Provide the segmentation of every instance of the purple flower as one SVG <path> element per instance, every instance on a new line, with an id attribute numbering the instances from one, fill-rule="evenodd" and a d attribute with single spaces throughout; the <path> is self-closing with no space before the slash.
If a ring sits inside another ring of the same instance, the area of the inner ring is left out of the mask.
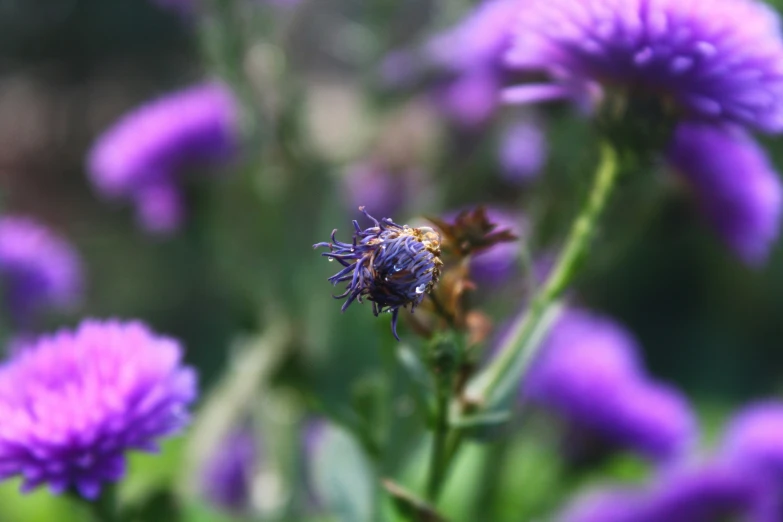
<path id="1" fill-rule="evenodd" d="M 317 243 L 313 248 L 328 248 L 329 252 L 321 253 L 331 261 L 336 259 L 343 269 L 328 279 L 332 284 L 347 283 L 346 292 L 334 297 L 338 299 L 347 298 L 342 307 L 344 312 L 355 299 L 361 303 L 365 299 L 372 301 L 374 316 L 387 311 L 392 313 L 392 330 L 395 337 L 399 340 L 396 330 L 399 309 L 409 307 L 412 313 L 438 281 L 442 262 L 440 258 L 440 235 L 430 227 L 415 228 L 396 224 L 389 217 L 379 221 L 367 213 L 363 206 L 360 209 L 374 225 L 363 230 L 355 219 L 353 223 L 355 231 L 352 243 L 339 242 L 335 237 L 337 230 L 332 231 L 331 242 Z"/>
<path id="2" fill-rule="evenodd" d="M 435 37 L 428 45 L 426 51 L 432 61 L 452 70 L 462 72 L 484 68 L 501 69 L 503 55 L 508 49 L 512 40 L 512 30 L 520 9 L 525 8 L 525 2 L 518 0 L 490 0 L 482 3 L 473 10 L 463 21 L 453 28 Z"/>
<path id="3" fill-rule="evenodd" d="M 500 86 L 499 80 L 493 72 L 485 69 L 476 69 L 463 74 L 434 91 L 434 100 L 439 109 L 456 123 L 463 127 L 468 128 L 482 126 L 492 115 L 497 105 Z"/>
<path id="4" fill-rule="evenodd" d="M 47 307 L 57 307 L 64 308 L 75 304 L 81 297 L 83 278 L 81 260 L 72 246 L 42 225 L 28 218 L 16 217 L 2 217 L 0 221 L 0 269 L 6 306 L 17 327 L 22 328 L 26 327 L 37 313 Z"/>
<path id="5" fill-rule="evenodd" d="M 721 455 L 726 461 L 758 471 L 771 474 L 779 485 L 783 485 L 783 403 L 770 401 L 751 405 L 738 413 L 731 421 L 725 431 L 721 449 Z"/>
<path id="6" fill-rule="evenodd" d="M 516 71 L 548 73 L 553 83 L 548 87 L 567 96 L 575 87 L 598 84 L 609 94 L 622 91 L 632 97 L 654 94 L 662 104 L 670 106 L 678 116 L 713 121 L 729 121 L 765 131 L 783 131 L 783 45 L 777 16 L 769 6 L 754 0 L 657 0 L 532 0 L 518 6 L 512 46 L 506 57 L 507 64 Z M 527 98 L 525 85 L 508 90 L 508 99 Z"/>
<path id="7" fill-rule="evenodd" d="M 548 153 L 548 144 L 545 132 L 540 123 L 532 119 L 519 119 L 506 129 L 502 137 L 498 153 L 503 174 L 506 180 L 515 183 L 524 183 L 536 177 L 541 171 L 547 159 Z"/>
<path id="8" fill-rule="evenodd" d="M 352 209 L 362 206 L 374 209 L 375 214 L 386 217 L 399 213 L 408 201 L 414 199 L 417 192 L 421 189 L 424 176 L 420 170 L 404 166 L 396 168 L 385 164 L 381 161 L 371 159 L 350 165 L 343 176 L 344 193 L 347 206 Z"/>
<path id="9" fill-rule="evenodd" d="M 4 478 L 18 476 L 23 479 L 22 490 L 26 492 L 46 483 L 55 495 L 74 487 L 86 498 L 93 499 L 98 496 L 103 482 L 120 480 L 125 472 L 125 453 L 130 450 L 156 451 L 158 439 L 178 432 L 188 421 L 186 408 L 196 397 L 196 375 L 192 368 L 182 366 L 182 348 L 176 340 L 156 335 L 140 322 L 130 322 L 85 320 L 75 331 L 64 330 L 37 340 L 0 368 L 0 475 Z"/>
<path id="10" fill-rule="evenodd" d="M 557 522 L 643 522 L 635 518 L 641 507 L 640 492 L 629 487 L 594 491 L 579 497 L 556 518 Z"/>
<path id="11" fill-rule="evenodd" d="M 779 520 L 777 496 L 770 484 L 739 469 L 712 464 L 690 469 L 677 471 L 661 475 L 654 486 L 645 491 L 610 490 L 577 502 L 558 518 L 561 522 L 718 522 L 725 520 L 740 520 L 750 522 L 775 522 Z"/>
<path id="12" fill-rule="evenodd" d="M 479 5 L 461 23 L 430 41 L 423 53 L 429 62 L 450 74 L 450 80 L 434 92 L 436 101 L 443 111 L 458 123 L 467 127 L 481 125 L 492 115 L 497 106 L 503 78 L 502 57 L 510 45 L 514 18 L 519 7 L 524 4 L 518 0 L 492 0 Z"/>
<path id="13" fill-rule="evenodd" d="M 766 258 L 771 244 L 778 236 L 780 226 L 781 203 L 783 195 L 779 178 L 762 148 L 740 128 L 690 123 L 678 125 L 672 145 L 668 152 L 668 160 L 692 187 L 706 217 L 727 244 L 748 264 L 758 264 Z"/>
<path id="14" fill-rule="evenodd" d="M 651 381 L 645 376 L 639 360 L 637 343 L 627 332 L 610 320 L 581 311 L 572 309 L 565 312 L 555 325 L 545 340 L 538 358 L 531 369 L 523 389 L 524 397 L 556 413 L 586 437 L 596 438 L 614 446 L 636 451 L 654 460 L 666 460 L 680 455 L 695 440 L 696 422 L 686 400 L 673 389 Z"/>
<path id="15" fill-rule="evenodd" d="M 669 158 L 696 190 L 708 216 L 725 240 L 748 263 L 762 262 L 771 242 L 777 237 L 780 200 L 779 182 L 763 153 L 741 129 L 775 132 L 783 131 L 783 40 L 777 15 L 771 8 L 758 0 L 657 0 L 531 0 L 518 8 L 513 40 L 504 62 L 515 73 L 543 73 L 550 79 L 547 83 L 523 84 L 504 90 L 505 101 L 523 103 L 556 99 L 591 100 L 600 108 L 609 107 L 600 118 L 602 129 L 617 141 L 625 140 L 638 149 L 640 143 L 663 147 L 678 122 Z M 615 114 L 620 108 L 626 108 L 620 117 Z M 607 124 L 606 115 L 615 119 Z"/>
<path id="16" fill-rule="evenodd" d="M 182 172 L 185 168 L 206 163 L 225 162 L 234 157 L 238 148 L 238 107 L 230 91 L 221 83 L 205 83 L 155 100 L 127 114 L 111 128 L 98 138 L 89 154 L 88 167 L 92 182 L 104 197 L 127 199 L 142 207 L 139 211 L 143 224 L 146 216 L 144 191 L 151 186 L 176 187 Z M 166 229 L 168 224 L 152 223 L 152 229 Z M 170 219 L 171 215 L 165 215 L 163 221 Z"/>
<path id="17" fill-rule="evenodd" d="M 142 228 L 151 232 L 164 234 L 174 231 L 180 227 L 184 217 L 184 204 L 182 200 L 182 195 L 176 186 L 171 181 L 161 183 L 152 183 L 138 190 L 134 197 L 136 206 L 137 220 Z"/>
<path id="18" fill-rule="evenodd" d="M 205 497 L 213 504 L 230 512 L 239 513 L 247 512 L 251 504 L 252 482 L 257 469 L 259 457 L 259 450 L 251 429 L 244 427 L 233 431 L 225 438 L 207 463 L 202 479 L 202 484 Z"/>
<path id="19" fill-rule="evenodd" d="M 504 284 L 519 271 L 520 247 L 519 241 L 497 243 L 486 250 L 472 256 L 470 262 L 470 276 L 478 282 L 489 284 Z M 508 230 L 517 237 L 523 237 L 525 232 L 526 224 L 523 217 L 517 213 L 496 209 L 487 209 L 487 215 L 491 223 L 497 225 L 496 230 Z"/>

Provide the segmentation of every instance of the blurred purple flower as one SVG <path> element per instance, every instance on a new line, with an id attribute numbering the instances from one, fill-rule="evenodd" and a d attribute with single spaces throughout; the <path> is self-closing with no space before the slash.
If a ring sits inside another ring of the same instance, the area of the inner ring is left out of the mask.
<path id="1" fill-rule="evenodd" d="M 748 522 L 779 522 L 779 506 L 775 489 L 771 484 L 738 469 L 713 464 L 661 475 L 654 487 L 645 491 L 611 490 L 579 500 L 557 519 L 562 522 L 717 522 L 725 520 L 740 520 Z"/>
<path id="2" fill-rule="evenodd" d="M 513 21 L 519 6 L 524 4 L 518 0 L 490 0 L 476 7 L 461 23 L 432 39 L 425 48 L 423 53 L 428 63 L 447 72 L 451 79 L 434 92 L 436 102 L 446 114 L 459 124 L 466 127 L 473 127 L 485 123 L 497 107 L 503 78 L 502 59 L 511 42 Z"/>
<path id="3" fill-rule="evenodd" d="M 608 319 L 578 310 L 572 309 L 565 312 L 549 333 L 541 349 L 539 358 L 535 361 L 522 390 L 525 398 L 555 412 L 581 434 L 604 441 L 613 446 L 638 452 L 654 460 L 664 461 L 681 455 L 695 439 L 697 424 L 686 400 L 671 388 L 652 382 L 645 376 L 639 360 L 637 343 L 624 329 Z"/>
<path id="4" fill-rule="evenodd" d="M 393 88 L 406 88 L 410 87 L 423 75 L 426 65 L 418 54 L 408 50 L 397 50 L 391 52 L 383 58 L 379 70 L 379 80 L 384 87 Z"/>
<path id="5" fill-rule="evenodd" d="M 527 4 L 520 0 L 488 0 L 475 7 L 459 24 L 434 38 L 427 45 L 426 52 L 432 62 L 439 64 L 454 71 L 463 72 L 484 68 L 489 68 L 499 70 L 502 66 L 502 57 L 511 45 L 515 19 L 520 11 Z"/>
<path id="6" fill-rule="evenodd" d="M 242 427 L 229 434 L 222 442 L 208 461 L 202 477 L 202 484 L 204 495 L 213 505 L 233 513 L 246 513 L 251 506 L 252 484 L 259 460 L 259 450 L 252 430 L 247 427 Z"/>
<path id="7" fill-rule="evenodd" d="M 481 283 L 488 284 L 502 284 L 509 281 L 519 270 L 520 254 L 520 241 L 497 243 L 485 251 L 473 256 L 470 261 L 470 273 L 472 278 Z M 516 237 L 523 238 L 526 232 L 526 224 L 522 215 L 511 211 L 489 208 L 486 213 L 490 221 L 497 225 L 496 230 L 510 230 Z"/>
<path id="8" fill-rule="evenodd" d="M 459 76 L 433 92 L 433 98 L 437 106 L 456 123 L 463 127 L 470 128 L 477 127 L 487 122 L 494 112 L 497 105 L 500 86 L 499 81 L 495 74 L 485 69 L 476 69 Z"/>
<path id="9" fill-rule="evenodd" d="M 171 189 L 177 186 L 178 176 L 184 168 L 207 162 L 224 162 L 233 158 L 238 151 L 238 107 L 229 89 L 220 83 L 205 83 L 155 100 L 129 113 L 97 139 L 89 154 L 88 167 L 92 182 L 100 193 L 108 198 L 129 199 L 142 206 L 147 202 L 142 193 L 150 186 L 168 185 Z M 152 223 L 152 229 L 168 229 L 168 223 Z M 148 224 L 144 216 L 148 215 L 145 209 L 140 208 L 141 223 Z M 162 213 L 164 220 L 171 220 L 171 214 Z"/>
<path id="10" fill-rule="evenodd" d="M 659 137 L 669 139 L 669 121 L 681 120 L 669 155 L 676 166 L 696 188 L 706 213 L 725 240 L 748 263 L 760 263 L 778 232 L 780 185 L 762 150 L 738 128 L 727 129 L 727 124 L 768 132 L 783 132 L 783 43 L 778 16 L 772 8 L 757 0 L 658 0 L 530 0 L 517 8 L 513 40 L 504 62 L 515 73 L 548 74 L 550 83 L 523 84 L 505 89 L 503 96 L 506 102 L 526 103 L 556 99 L 582 100 L 621 97 L 625 106 L 633 107 L 637 99 L 649 108 L 651 99 L 656 104 L 655 117 L 636 114 L 650 142 L 658 127 L 666 132 Z"/>
<path id="11" fill-rule="evenodd" d="M 762 148 L 740 128 L 690 123 L 683 123 L 678 126 L 668 157 L 672 165 L 692 186 L 706 216 L 725 242 L 748 264 L 757 264 L 765 260 L 772 242 L 778 237 L 783 194 L 779 177 Z"/>
<path id="12" fill-rule="evenodd" d="M 559 522 L 645 522 L 636 518 L 641 507 L 642 503 L 640 492 L 629 487 L 623 488 L 609 489 L 594 491 L 579 497 L 569 505 L 565 509 L 555 520 Z"/>
<path id="13" fill-rule="evenodd" d="M 742 410 L 731 420 L 725 431 L 720 453 L 723 459 L 730 463 L 764 473 L 775 481 L 779 486 L 783 486 L 783 403 L 770 401 L 751 405 Z"/>
<path id="14" fill-rule="evenodd" d="M 630 96 L 656 92 L 662 103 L 672 103 L 678 115 L 714 121 L 729 121 L 766 131 L 783 131 L 783 47 L 778 18 L 772 8 L 757 0 L 658 0 L 533 0 L 520 4 L 516 12 L 513 42 L 505 61 L 515 71 L 548 73 L 552 80 L 549 88 L 569 96 L 573 86 L 598 84 L 609 90 L 627 91 Z M 508 99 L 528 98 L 526 90 L 541 87 L 523 85 L 507 91 Z"/>
<path id="15" fill-rule="evenodd" d="M 193 369 L 182 366 L 182 348 L 176 340 L 156 335 L 142 323 L 130 322 L 85 320 L 75 331 L 65 330 L 40 338 L 0 368 L 0 475 L 4 478 L 19 476 L 23 479 L 22 491 L 29 491 L 45 483 L 53 493 L 59 494 L 74 486 L 84 498 L 93 499 L 98 496 L 103 482 L 120 480 L 125 473 L 125 453 L 130 450 L 156 451 L 157 439 L 179 432 L 188 421 L 187 407 L 196 397 L 196 376 Z"/>
<path id="16" fill-rule="evenodd" d="M 373 158 L 350 165 L 346 170 L 342 179 L 344 187 L 343 193 L 345 197 L 347 207 L 353 210 L 361 206 L 372 208 L 376 216 L 388 217 L 400 213 L 407 202 L 411 201 L 422 188 L 425 176 L 420 170 L 410 167 L 396 167 L 385 165 Z"/>
<path id="17" fill-rule="evenodd" d="M 302 441 L 304 462 L 304 472 L 307 494 L 307 501 L 313 511 L 318 511 L 324 504 L 317 491 L 315 484 L 315 463 L 322 446 L 328 425 L 327 422 L 321 419 L 310 419 L 305 425 L 302 436 Z"/>
<path id="18" fill-rule="evenodd" d="M 0 270 L 6 307 L 17 328 L 26 328 L 37 313 L 48 307 L 66 308 L 76 303 L 81 297 L 83 278 L 81 259 L 71 245 L 40 224 L 30 219 L 21 217 L 2 217 L 0 221 Z"/>
<path id="19" fill-rule="evenodd" d="M 144 229 L 154 233 L 165 234 L 177 230 L 183 221 L 184 215 L 184 205 L 180 191 L 171 181 L 161 183 L 152 183 L 138 190 L 134 197 L 136 206 L 137 220 L 140 226 Z"/>
<path id="20" fill-rule="evenodd" d="M 500 143 L 499 152 L 500 163 L 505 179 L 514 183 L 524 183 L 536 177 L 541 171 L 545 164 L 548 154 L 548 143 L 545 131 L 540 123 L 530 118 L 516 121 L 506 129 Z"/>

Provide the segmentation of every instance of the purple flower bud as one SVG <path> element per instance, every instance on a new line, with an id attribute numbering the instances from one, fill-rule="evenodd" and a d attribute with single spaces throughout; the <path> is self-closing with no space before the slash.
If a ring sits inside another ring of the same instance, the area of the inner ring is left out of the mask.
<path id="1" fill-rule="evenodd" d="M 20 352 L 0 369 L 0 472 L 2 478 L 21 477 L 24 492 L 46 483 L 55 495 L 74 487 L 87 499 L 96 499 L 103 483 L 117 481 L 125 474 L 125 453 L 132 450 L 156 451 L 158 439 L 178 433 L 188 421 L 187 407 L 196 397 L 196 375 L 193 369 L 182 365 L 182 348 L 176 340 L 156 335 L 140 322 L 130 322 L 85 320 L 75 331 L 65 330 L 41 338 Z"/>
<path id="2" fill-rule="evenodd" d="M 19 217 L 5 217 L 0 220 L 0 270 L 6 307 L 13 319 L 16 327 L 23 328 L 27 327 L 36 314 L 48 307 L 66 308 L 78 302 L 81 296 L 83 281 L 81 260 L 72 246 L 40 224 L 30 219 Z"/>
<path id="3" fill-rule="evenodd" d="M 252 484 L 257 469 L 259 458 L 259 449 L 254 437 L 252 430 L 247 427 L 242 427 L 229 434 L 222 442 L 208 461 L 202 477 L 202 487 L 206 498 L 214 505 L 227 511 L 235 513 L 247 513 L 251 506 Z"/>
<path id="4" fill-rule="evenodd" d="M 663 461 L 678 456 L 694 442 L 697 428 L 695 419 L 686 400 L 671 388 L 652 382 L 645 376 L 638 357 L 638 347 L 635 341 L 626 331 L 610 320 L 574 309 L 566 311 L 549 333 L 525 382 L 523 393 L 526 398 L 556 413 L 573 426 L 591 436 L 605 441 L 610 445 L 638 452 L 654 460 Z"/>
<path id="5" fill-rule="evenodd" d="M 500 162 L 505 179 L 513 183 L 518 184 L 527 182 L 538 176 L 546 163 L 548 152 L 547 137 L 540 123 L 530 119 L 522 119 L 509 126 L 502 137 L 498 153 Z"/>
<path id="6" fill-rule="evenodd" d="M 373 227 L 362 230 L 357 221 L 353 221 L 355 232 L 352 243 L 344 243 L 335 239 L 336 229 L 331 236 L 332 241 L 315 244 L 314 248 L 324 247 L 330 250 L 322 255 L 341 264 L 343 268 L 328 280 L 334 285 L 347 281 L 346 291 L 334 298 L 340 299 L 347 298 L 342 307 L 344 312 L 355 299 L 361 303 L 365 298 L 373 303 L 373 312 L 376 317 L 383 312 L 392 312 L 392 332 L 399 341 L 396 329 L 399 310 L 409 306 L 412 313 L 438 281 L 442 262 L 440 258 L 440 236 L 436 231 L 428 227 L 413 228 L 406 225 L 398 225 L 388 218 L 378 221 L 360 207 L 361 211 L 372 221 Z"/>
<path id="7" fill-rule="evenodd" d="M 160 98 L 132 111 L 97 139 L 89 154 L 88 167 L 92 182 L 104 197 L 137 200 L 147 187 L 166 185 L 172 189 L 177 186 L 180 175 L 185 168 L 206 163 L 226 162 L 236 155 L 238 147 L 238 107 L 230 91 L 222 84 L 206 83 Z M 172 214 L 163 214 L 164 223 L 147 223 L 143 201 L 140 210 L 142 223 L 149 224 L 155 229 L 166 229 L 170 224 Z"/>
<path id="8" fill-rule="evenodd" d="M 683 123 L 678 126 L 669 154 L 669 161 L 692 187 L 705 215 L 720 236 L 742 260 L 750 264 L 759 264 L 766 258 L 771 245 L 778 237 L 780 225 L 782 193 L 779 177 L 762 148 L 741 129 L 694 123 Z"/>

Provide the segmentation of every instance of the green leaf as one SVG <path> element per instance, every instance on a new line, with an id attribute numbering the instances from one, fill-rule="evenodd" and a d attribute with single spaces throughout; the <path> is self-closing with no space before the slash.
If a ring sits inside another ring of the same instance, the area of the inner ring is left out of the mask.
<path id="1" fill-rule="evenodd" d="M 458 417 L 450 421 L 450 425 L 455 428 L 465 429 L 470 428 L 494 427 L 498 425 L 503 424 L 510 420 L 513 413 L 509 410 L 503 410 L 501 411 L 494 411 Z"/>
<path id="2" fill-rule="evenodd" d="M 314 457 L 314 489 L 319 500 L 342 522 L 366 522 L 373 519 L 376 493 L 376 477 L 358 442 L 343 430 L 331 426 L 326 428 L 318 445 Z"/>
<path id="3" fill-rule="evenodd" d="M 392 498 L 395 506 L 399 513 L 404 516 L 406 520 L 413 520 L 417 522 L 446 522 L 444 517 L 440 515 L 434 507 L 398 484 L 388 479 L 383 481 L 383 487 Z"/>

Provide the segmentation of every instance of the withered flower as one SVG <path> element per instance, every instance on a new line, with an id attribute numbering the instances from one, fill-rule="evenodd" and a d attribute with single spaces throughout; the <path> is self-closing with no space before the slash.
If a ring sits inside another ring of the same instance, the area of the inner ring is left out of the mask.
<path id="1" fill-rule="evenodd" d="M 356 220 L 353 221 L 355 232 L 351 243 L 340 242 L 335 238 L 336 230 L 332 231 L 331 242 L 317 243 L 314 248 L 324 247 L 330 249 L 322 255 L 341 264 L 344 268 L 328 280 L 334 285 L 347 281 L 346 291 L 334 298 L 341 299 L 346 298 L 341 311 L 346 310 L 355 299 L 361 303 L 365 298 L 373 303 L 373 312 L 376 317 L 383 312 L 392 313 L 392 330 L 395 338 L 399 339 L 396 329 L 399 309 L 409 307 L 412 313 L 439 280 L 441 268 L 441 239 L 439 233 L 429 227 L 414 228 L 407 225 L 399 225 L 387 217 L 379 221 L 367 213 L 363 206 L 358 208 L 372 221 L 373 226 L 363 230 Z"/>

